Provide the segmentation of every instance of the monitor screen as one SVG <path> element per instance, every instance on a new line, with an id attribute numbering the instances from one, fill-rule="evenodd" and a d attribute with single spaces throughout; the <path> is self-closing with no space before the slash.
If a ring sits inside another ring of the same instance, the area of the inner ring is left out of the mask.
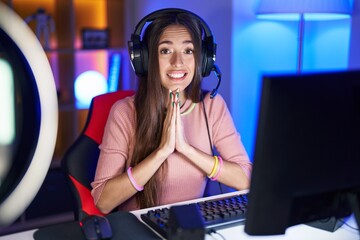
<path id="1" fill-rule="evenodd" d="M 329 72 L 287 75 L 269 75 L 263 77 L 261 98 L 258 119 L 254 158 L 254 165 L 249 194 L 249 204 L 244 231 L 251 235 L 264 235 L 283 234 L 289 226 L 321 220 L 346 217 L 352 213 L 355 205 L 359 206 L 360 179 L 359 175 L 360 159 L 360 71 L 346 71 L 342 72 Z M 353 204 L 349 204 L 349 199 L 354 199 Z"/>
<path id="2" fill-rule="evenodd" d="M 44 51 L 35 36 L 22 19 L 0 1 L 0 133 L 0 228 L 9 225 L 19 217 L 31 202 L 37 193 L 48 171 L 55 146 L 57 131 L 58 115 L 57 100 L 54 79 Z"/>

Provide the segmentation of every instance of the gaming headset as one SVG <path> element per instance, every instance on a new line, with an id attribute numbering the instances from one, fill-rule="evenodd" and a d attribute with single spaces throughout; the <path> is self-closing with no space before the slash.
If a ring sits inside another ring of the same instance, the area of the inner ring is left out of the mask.
<path id="1" fill-rule="evenodd" d="M 131 35 L 131 39 L 128 43 L 128 47 L 130 58 L 131 63 L 134 70 L 137 76 L 143 76 L 147 74 L 148 66 L 148 50 L 146 45 L 141 39 L 141 34 L 145 24 L 154 20 L 164 14 L 171 13 L 176 14 L 183 13 L 187 13 L 192 15 L 198 20 L 204 31 L 205 35 L 202 41 L 202 47 L 201 51 L 202 61 L 202 67 L 201 69 L 202 77 L 206 77 L 210 75 L 211 71 L 214 71 L 218 79 L 218 83 L 215 89 L 212 90 L 211 95 L 211 99 L 215 96 L 220 85 L 221 79 L 221 73 L 219 67 L 215 64 L 216 52 L 216 47 L 217 45 L 214 41 L 214 39 L 210 29 L 205 21 L 197 15 L 189 11 L 183 9 L 173 8 L 169 8 L 165 9 L 162 9 L 151 13 L 147 15 L 136 25 L 134 33 Z"/>

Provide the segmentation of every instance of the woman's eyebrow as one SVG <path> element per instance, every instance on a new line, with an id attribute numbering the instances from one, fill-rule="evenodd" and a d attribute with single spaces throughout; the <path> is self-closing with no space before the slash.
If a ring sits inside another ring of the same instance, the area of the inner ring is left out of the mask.
<path id="1" fill-rule="evenodd" d="M 160 42 L 159 41 L 159 45 L 165 44 L 169 44 L 169 45 L 173 44 L 173 42 L 169 40 L 164 40 Z M 186 40 L 181 43 L 185 44 L 191 44 L 194 42 L 191 40 Z"/>
<path id="2" fill-rule="evenodd" d="M 173 42 L 168 40 L 164 40 L 164 41 L 159 42 L 159 45 L 166 44 L 173 44 Z"/>

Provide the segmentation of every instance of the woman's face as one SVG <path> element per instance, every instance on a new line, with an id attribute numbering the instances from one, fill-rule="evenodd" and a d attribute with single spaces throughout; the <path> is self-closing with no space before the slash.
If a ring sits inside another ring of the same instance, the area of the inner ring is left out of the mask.
<path id="1" fill-rule="evenodd" d="M 184 90 L 191 82 L 194 76 L 195 66 L 194 45 L 190 35 L 188 31 L 184 26 L 180 25 L 169 25 L 164 31 L 160 37 L 158 48 L 159 61 L 161 81 L 162 85 L 166 88 L 172 91 L 179 89 L 180 92 Z"/>

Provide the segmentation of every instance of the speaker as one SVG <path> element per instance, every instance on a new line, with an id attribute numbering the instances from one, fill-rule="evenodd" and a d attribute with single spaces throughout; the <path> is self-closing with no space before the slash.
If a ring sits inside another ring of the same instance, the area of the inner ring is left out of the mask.
<path id="1" fill-rule="evenodd" d="M 151 13 L 147 15 L 136 25 L 134 33 L 131 35 L 131 39 L 128 43 L 128 47 L 131 63 L 134 70 L 137 76 L 143 76 L 147 74 L 148 68 L 148 50 L 146 45 L 141 39 L 141 34 L 145 24 L 154 20 L 162 15 L 170 13 L 175 14 L 186 13 L 192 15 L 196 19 L 197 19 L 203 29 L 205 34 L 202 40 L 202 47 L 201 51 L 202 61 L 202 76 L 205 77 L 209 76 L 209 75 L 214 68 L 214 64 L 216 56 L 216 44 L 210 29 L 205 21 L 197 15 L 189 11 L 183 9 L 173 8 L 166 8 Z"/>

